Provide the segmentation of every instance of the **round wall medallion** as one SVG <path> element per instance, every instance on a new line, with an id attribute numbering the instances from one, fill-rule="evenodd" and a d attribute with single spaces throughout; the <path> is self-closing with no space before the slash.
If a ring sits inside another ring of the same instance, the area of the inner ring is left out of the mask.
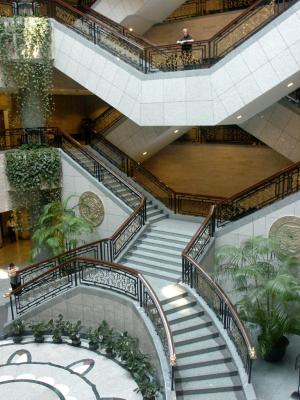
<path id="1" fill-rule="evenodd" d="M 281 254 L 296 257 L 300 259 L 300 218 L 293 216 L 287 216 L 281 218 L 274 222 L 270 229 L 269 234 L 270 237 L 276 237 L 278 240 L 278 253 Z"/>
<path id="2" fill-rule="evenodd" d="M 93 192 L 88 191 L 83 193 L 80 197 L 79 202 L 79 209 L 80 215 L 84 218 L 95 227 L 100 225 L 103 222 L 105 213 L 103 204 L 100 198 Z"/>

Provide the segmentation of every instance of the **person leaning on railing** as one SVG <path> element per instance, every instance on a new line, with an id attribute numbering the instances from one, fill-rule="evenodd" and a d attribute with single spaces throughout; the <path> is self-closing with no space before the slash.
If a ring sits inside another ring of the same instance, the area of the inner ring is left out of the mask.
<path id="1" fill-rule="evenodd" d="M 183 32 L 183 36 L 179 41 L 178 39 L 177 44 L 181 44 L 182 55 L 183 63 L 185 67 L 191 64 L 192 60 L 192 44 L 194 41 L 193 37 L 190 35 L 187 28 L 184 28 L 182 32 Z"/>

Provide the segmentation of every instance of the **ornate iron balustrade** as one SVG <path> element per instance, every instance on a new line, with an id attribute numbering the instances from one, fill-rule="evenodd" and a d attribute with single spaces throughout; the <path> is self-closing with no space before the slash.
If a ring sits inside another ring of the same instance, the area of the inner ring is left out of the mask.
<path id="1" fill-rule="evenodd" d="M 208 216 L 182 253 L 182 281 L 187 284 L 197 292 L 207 303 L 222 323 L 233 342 L 243 362 L 246 371 L 248 375 L 248 381 L 251 382 L 252 362 L 256 358 L 255 351 L 245 327 L 234 306 L 224 291 L 218 284 L 204 269 L 201 265 L 201 259 L 209 244 L 212 241 L 215 229 L 215 206 L 212 206 Z"/>
<path id="2" fill-rule="evenodd" d="M 225 198 L 214 196 L 196 195 L 184 193 L 177 193 L 140 164 L 119 149 L 106 139 L 99 135 L 92 145 L 91 146 L 128 176 L 133 178 L 137 182 L 146 190 L 150 193 L 167 207 L 176 213 L 185 214 L 205 216 L 207 215 L 211 206 L 216 203 L 224 199 Z"/>
<path id="3" fill-rule="evenodd" d="M 19 147 L 23 145 L 32 144 L 44 144 L 57 147 L 60 143 L 60 135 L 57 128 L 52 128 L 38 127 L 36 128 L 30 128 L 12 129 L 0 130 L 0 150 L 6 150 Z"/>
<path id="4" fill-rule="evenodd" d="M 193 128 L 179 139 L 177 141 L 191 141 L 197 143 L 226 143 L 235 144 L 250 145 L 257 144 L 264 145 L 264 143 L 250 134 L 246 132 L 241 128 L 235 125 L 224 125 L 226 126 L 201 127 L 197 127 Z"/>
<path id="5" fill-rule="evenodd" d="M 174 374 L 174 370 L 176 363 L 176 357 L 175 348 L 170 328 L 165 314 L 159 300 L 156 295 L 151 286 L 143 276 L 137 271 L 115 263 L 89 258 L 75 257 L 35 277 L 12 292 L 5 294 L 10 300 L 11 315 L 13 320 L 38 306 L 75 287 L 80 286 L 85 286 L 96 287 L 109 290 L 126 296 L 139 303 L 140 307 L 144 309 L 161 341 L 166 356 L 169 361 L 170 372 L 173 391 Z"/>
<path id="6" fill-rule="evenodd" d="M 44 262 L 31 265 L 19 272 L 23 284 L 31 280 L 36 276 L 58 266 L 63 262 L 76 256 L 83 256 L 112 261 L 114 261 L 146 223 L 146 200 L 140 193 L 124 180 L 106 166 L 89 151 L 78 142 L 57 128 L 43 128 L 41 127 L 26 131 L 25 139 L 28 133 L 36 132 L 44 139 L 47 144 L 60 147 L 74 159 L 78 162 L 94 177 L 128 205 L 134 211 L 110 238 L 105 239 L 84 245 L 66 252 L 55 257 L 45 260 Z M 4 138 L 4 149 L 14 148 L 23 143 L 24 129 L 0 131 L 0 137 Z"/>
<path id="7" fill-rule="evenodd" d="M 212 66 L 228 53 L 263 27 L 299 0 L 258 0 L 244 12 L 211 38 L 207 40 L 195 41 L 189 53 L 183 52 L 180 45 L 170 45 L 154 46 L 142 38 L 117 25 L 110 20 L 92 10 L 85 13 L 61 0 L 44 0 L 40 2 L 41 13 L 55 19 L 109 52 L 144 73 L 174 71 L 203 68 Z M 86 7 L 82 8 L 87 11 Z"/>
<path id="8" fill-rule="evenodd" d="M 300 190 L 300 161 L 283 170 L 265 179 L 237 194 L 219 203 L 216 210 L 216 221 L 218 228 L 230 222 L 237 220 L 281 199 Z"/>
<path id="9" fill-rule="evenodd" d="M 121 120 L 127 118 L 115 108 L 111 107 L 106 110 L 106 111 L 96 118 L 93 122 L 95 126 L 95 131 L 99 133 L 100 131 L 102 135 L 106 133 L 109 129 L 117 124 Z"/>
<path id="10" fill-rule="evenodd" d="M 188 0 L 174 11 L 164 22 L 172 22 L 184 19 L 216 13 L 220 13 L 235 10 L 239 10 L 247 8 L 253 4 L 257 0 L 224 0 L 220 1 L 204 0 Z"/>

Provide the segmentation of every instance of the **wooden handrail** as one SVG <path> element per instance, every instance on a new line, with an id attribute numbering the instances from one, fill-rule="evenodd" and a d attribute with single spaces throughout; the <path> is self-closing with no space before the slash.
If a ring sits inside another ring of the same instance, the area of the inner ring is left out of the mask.
<path id="1" fill-rule="evenodd" d="M 102 266 L 111 268 L 115 270 L 124 272 L 129 273 L 134 276 L 138 278 L 143 284 L 156 307 L 163 323 L 163 326 L 166 334 L 170 357 L 170 364 L 172 368 L 176 363 L 176 358 L 175 347 L 170 327 L 166 315 L 160 302 L 151 285 L 142 274 L 138 271 L 132 268 L 116 263 L 103 260 L 99 260 L 87 257 L 74 257 L 54 268 L 53 268 L 34 278 L 30 281 L 20 286 L 16 289 L 6 294 L 5 298 L 11 298 L 20 295 L 20 292 L 35 283 L 46 277 L 54 272 L 62 270 L 69 265 L 75 262 L 79 262 Z"/>

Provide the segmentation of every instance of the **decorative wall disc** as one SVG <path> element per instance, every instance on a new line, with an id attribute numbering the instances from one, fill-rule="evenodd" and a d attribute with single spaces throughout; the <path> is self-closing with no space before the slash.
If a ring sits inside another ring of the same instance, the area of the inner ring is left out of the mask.
<path id="1" fill-rule="evenodd" d="M 280 218 L 274 222 L 270 229 L 269 234 L 270 237 L 277 237 L 279 244 L 278 249 L 278 253 L 285 255 L 296 257 L 300 259 L 300 218 L 293 216 L 288 216 Z"/>
<path id="2" fill-rule="evenodd" d="M 80 215 L 84 218 L 95 227 L 100 225 L 104 219 L 105 212 L 103 204 L 100 198 L 93 192 L 88 191 L 83 193 L 80 197 L 79 202 L 79 207 Z"/>

